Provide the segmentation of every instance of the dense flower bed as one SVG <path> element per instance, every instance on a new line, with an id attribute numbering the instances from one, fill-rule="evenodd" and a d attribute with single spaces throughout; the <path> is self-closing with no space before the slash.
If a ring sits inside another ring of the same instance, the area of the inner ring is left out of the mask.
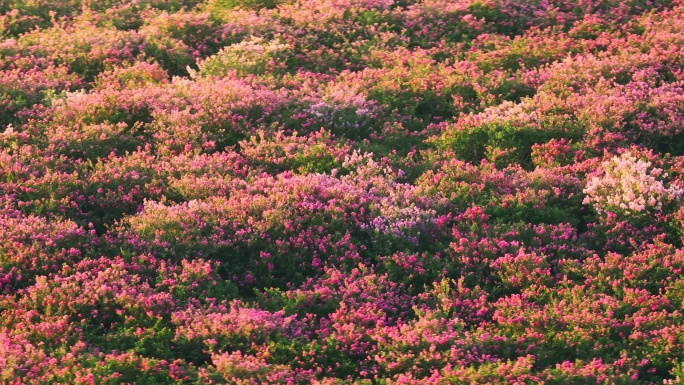
<path id="1" fill-rule="evenodd" d="M 684 380 L 684 1 L 596 0 L 1 0 L 0 5 L 0 383 L 7 384 L 588 384 L 661 384 Z"/>

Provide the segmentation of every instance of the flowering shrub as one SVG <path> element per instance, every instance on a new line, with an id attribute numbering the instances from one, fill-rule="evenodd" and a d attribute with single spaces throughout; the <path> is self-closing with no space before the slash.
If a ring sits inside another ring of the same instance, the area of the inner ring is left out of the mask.
<path id="1" fill-rule="evenodd" d="M 15 384 L 448 384 L 548 383 L 553 384 L 673 384 L 684 379 L 684 203 L 684 59 L 684 1 L 588 0 L 511 1 L 503 0 L 0 0 L 0 383 Z"/>
<path id="2" fill-rule="evenodd" d="M 639 159 L 627 151 L 620 156 L 613 157 L 601 163 L 604 175 L 590 177 L 584 192 L 587 196 L 582 203 L 591 204 L 600 212 L 607 211 L 613 211 L 617 213 L 638 214 L 650 211 L 657 212 L 662 211 L 664 204 L 680 197 L 684 192 L 681 188 L 675 186 L 665 187 L 663 181 L 667 174 L 663 169 L 653 166 L 651 161 Z"/>
<path id="3" fill-rule="evenodd" d="M 335 169 L 341 169 L 345 158 L 349 154 L 349 149 L 333 140 L 328 132 L 322 131 L 306 136 L 298 136 L 297 132 L 290 136 L 286 136 L 282 131 L 277 131 L 273 137 L 268 137 L 265 131 L 259 131 L 258 136 L 252 136 L 249 141 L 245 140 L 240 142 L 241 152 L 255 168 L 261 166 L 268 172 L 282 172 L 288 170 L 292 170 L 299 173 L 329 173 Z"/>
<path id="4" fill-rule="evenodd" d="M 0 124 L 5 124 L 17 123 L 16 114 L 24 108 L 30 107 L 36 104 L 46 102 L 49 98 L 48 89 L 54 92 L 69 91 L 82 84 L 81 80 L 77 75 L 69 74 L 67 67 L 50 65 L 44 68 L 2 70 L 0 77 Z"/>
<path id="5" fill-rule="evenodd" d="M 286 59 L 289 46 L 276 41 L 264 42 L 263 38 L 252 37 L 252 38 L 229 46 L 222 49 L 216 54 L 198 63 L 201 75 L 223 76 L 231 71 L 235 71 L 238 75 L 257 74 L 276 71 L 280 65 L 282 67 Z"/>
<path id="6" fill-rule="evenodd" d="M 216 371 L 222 376 L 225 381 L 232 384 L 284 384 L 293 383 L 296 381 L 304 381 L 308 378 L 295 375 L 292 370 L 285 365 L 276 365 L 268 364 L 265 360 L 258 357 L 243 355 L 239 350 L 231 354 L 225 353 L 219 355 L 215 355 L 212 360 L 216 367 Z"/>

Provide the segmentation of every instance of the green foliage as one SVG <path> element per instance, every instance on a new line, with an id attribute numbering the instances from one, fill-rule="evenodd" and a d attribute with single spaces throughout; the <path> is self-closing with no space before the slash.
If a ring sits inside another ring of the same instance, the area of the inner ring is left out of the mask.
<path id="1" fill-rule="evenodd" d="M 219 14 L 223 11 L 237 8 L 254 10 L 263 9 L 272 9 L 277 7 L 277 5 L 283 3 L 285 0 L 209 0 L 206 5 L 209 12 Z"/>

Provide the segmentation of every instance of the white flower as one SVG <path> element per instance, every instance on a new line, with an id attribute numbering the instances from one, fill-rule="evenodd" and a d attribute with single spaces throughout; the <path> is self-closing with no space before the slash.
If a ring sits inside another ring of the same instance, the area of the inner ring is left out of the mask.
<path id="1" fill-rule="evenodd" d="M 652 167 L 652 162 L 642 160 L 629 153 L 625 153 L 620 156 L 616 156 L 602 163 L 602 176 L 594 176 L 588 181 L 583 193 L 588 194 L 582 203 L 594 205 L 598 212 L 609 211 L 615 211 L 632 214 L 648 211 L 660 211 L 664 202 L 673 200 L 682 196 L 683 190 L 674 186 L 666 188 L 663 182 L 659 177 L 667 177 L 661 168 Z"/>

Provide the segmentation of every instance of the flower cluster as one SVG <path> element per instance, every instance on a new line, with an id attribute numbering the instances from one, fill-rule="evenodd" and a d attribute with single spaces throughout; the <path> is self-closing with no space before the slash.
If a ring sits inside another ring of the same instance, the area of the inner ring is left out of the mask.
<path id="1" fill-rule="evenodd" d="M 652 162 L 638 158 L 626 151 L 620 156 L 616 156 L 601 163 L 603 175 L 591 177 L 583 191 L 586 195 L 583 204 L 592 204 L 600 212 L 608 210 L 632 214 L 636 214 L 647 211 L 662 211 L 664 204 L 678 198 L 683 194 L 684 190 L 675 186 L 665 187 L 662 179 L 667 177 L 667 173 L 661 168 L 653 167 Z"/>

